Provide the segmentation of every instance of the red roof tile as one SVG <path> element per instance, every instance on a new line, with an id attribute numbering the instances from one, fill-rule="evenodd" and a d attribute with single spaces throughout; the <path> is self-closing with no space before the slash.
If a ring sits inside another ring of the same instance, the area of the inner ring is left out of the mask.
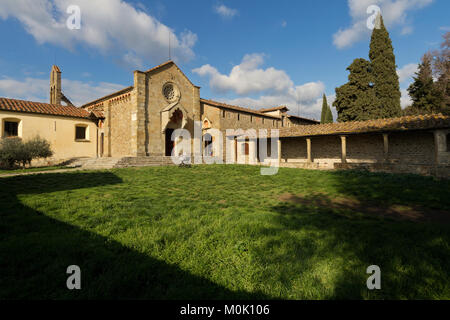
<path id="1" fill-rule="evenodd" d="M 74 106 L 68 106 L 58 105 L 36 102 L 21 100 L 4 98 L 0 98 L 0 110 L 6 111 L 31 113 L 51 115 L 80 118 L 90 118 L 90 112 L 87 111 L 81 108 L 78 108 Z"/>
<path id="2" fill-rule="evenodd" d="M 445 116 L 441 114 L 436 114 L 432 115 L 408 116 L 395 118 L 348 122 L 324 124 L 300 126 L 280 129 L 280 137 L 302 137 L 326 135 L 341 135 L 359 133 L 381 132 L 414 130 L 421 129 L 427 129 L 450 128 L 450 116 Z"/>

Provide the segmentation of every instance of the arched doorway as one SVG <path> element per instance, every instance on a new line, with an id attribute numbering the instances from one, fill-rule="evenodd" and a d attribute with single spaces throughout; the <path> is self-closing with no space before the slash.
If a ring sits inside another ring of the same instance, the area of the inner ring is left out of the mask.
<path id="1" fill-rule="evenodd" d="M 205 156 L 212 157 L 213 155 L 213 138 L 211 134 L 207 133 L 203 136 L 203 155 Z"/>
<path id="2" fill-rule="evenodd" d="M 178 108 L 172 112 L 166 127 L 165 132 L 165 156 L 172 156 L 172 151 L 174 150 L 175 146 L 175 141 L 172 141 L 172 135 L 174 131 L 178 128 L 182 128 L 183 124 L 184 116 L 183 111 Z"/>

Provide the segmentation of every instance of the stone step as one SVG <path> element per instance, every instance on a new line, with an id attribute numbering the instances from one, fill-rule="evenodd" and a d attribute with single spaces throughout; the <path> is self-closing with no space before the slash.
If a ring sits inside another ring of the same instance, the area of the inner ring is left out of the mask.
<path id="1" fill-rule="evenodd" d="M 147 157 L 125 157 L 120 160 L 115 166 L 116 168 L 133 167 L 158 166 L 167 166 L 174 165 L 173 161 L 172 161 L 171 157 L 159 156 L 149 156 Z"/>

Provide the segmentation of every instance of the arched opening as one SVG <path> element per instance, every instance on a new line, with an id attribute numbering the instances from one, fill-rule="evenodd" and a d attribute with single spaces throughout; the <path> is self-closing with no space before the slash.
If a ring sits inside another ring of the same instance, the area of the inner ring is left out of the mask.
<path id="1" fill-rule="evenodd" d="M 172 140 L 172 135 L 174 131 L 174 129 L 168 128 L 165 131 L 165 156 L 171 156 L 172 154 L 172 152 L 175 146 L 175 142 L 173 141 Z"/>
<path id="2" fill-rule="evenodd" d="M 165 156 L 172 156 L 172 151 L 174 150 L 175 146 L 175 141 L 172 141 L 172 135 L 175 130 L 183 127 L 183 123 L 184 117 L 182 110 L 181 111 L 178 107 L 170 116 L 168 123 L 164 132 L 165 134 Z"/>
<path id="3" fill-rule="evenodd" d="M 243 155 L 248 156 L 249 154 L 249 139 L 246 139 L 244 143 L 242 145 L 242 151 Z"/>
<path id="4" fill-rule="evenodd" d="M 206 133 L 203 137 L 203 155 L 206 156 L 212 157 L 213 155 L 213 138 L 210 133 Z"/>

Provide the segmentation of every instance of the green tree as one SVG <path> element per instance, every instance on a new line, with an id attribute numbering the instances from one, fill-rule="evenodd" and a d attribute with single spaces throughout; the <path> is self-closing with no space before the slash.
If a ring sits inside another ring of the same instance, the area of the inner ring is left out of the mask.
<path id="1" fill-rule="evenodd" d="M 418 70 L 415 77 L 413 77 L 414 81 L 409 87 L 408 90 L 410 96 L 413 102 L 412 106 L 406 109 L 405 114 L 423 114 L 440 113 L 442 101 L 442 96 L 433 79 L 432 62 L 432 55 L 428 53 L 422 57 L 422 61 L 419 65 Z"/>
<path id="2" fill-rule="evenodd" d="M 331 109 L 329 105 L 327 105 L 327 107 L 326 122 L 324 123 L 332 123 L 334 122 L 332 113 Z"/>
<path id="3" fill-rule="evenodd" d="M 386 118 L 397 117 L 401 115 L 400 99 L 401 95 L 398 75 L 396 71 L 396 65 L 394 52 L 391 40 L 388 32 L 384 25 L 382 16 L 378 15 L 372 35 L 371 39 L 369 56 L 371 63 L 371 69 L 373 74 L 375 94 L 376 97 L 375 104 L 376 111 L 371 114 L 379 118 Z"/>
<path id="4" fill-rule="evenodd" d="M 323 94 L 323 100 L 321 118 L 321 124 L 328 123 L 332 123 L 333 121 L 331 110 L 328 104 L 327 99 L 325 94 Z"/>
<path id="5" fill-rule="evenodd" d="M 435 84 L 440 96 L 441 102 L 441 106 L 440 111 L 444 114 L 450 115 L 450 32 L 448 32 L 443 35 L 444 41 L 441 45 L 441 50 L 434 52 L 434 60 L 433 66 L 434 76 L 438 79 Z"/>
<path id="6" fill-rule="evenodd" d="M 336 89 L 336 98 L 333 105 L 337 110 L 338 115 L 337 122 L 356 121 L 361 121 L 378 118 L 378 111 L 375 107 L 376 98 L 373 86 L 373 75 L 371 71 L 371 66 L 370 62 L 361 58 L 359 59 L 355 59 L 351 65 L 347 69 L 350 73 L 348 77 L 348 82 L 342 86 Z"/>

